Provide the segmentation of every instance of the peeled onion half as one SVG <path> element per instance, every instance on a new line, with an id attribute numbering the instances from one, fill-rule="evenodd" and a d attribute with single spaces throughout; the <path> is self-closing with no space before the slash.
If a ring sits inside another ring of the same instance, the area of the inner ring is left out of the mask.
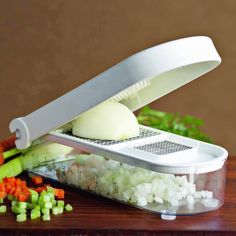
<path id="1" fill-rule="evenodd" d="M 137 120 L 135 116 L 132 111 L 122 104 L 115 102 L 111 101 L 107 101 L 102 103 L 88 111 L 83 114 L 74 121 L 72 131 L 74 135 L 86 138 L 94 139 L 109 140 L 121 140 L 134 137 L 139 135 L 139 128 Z"/>

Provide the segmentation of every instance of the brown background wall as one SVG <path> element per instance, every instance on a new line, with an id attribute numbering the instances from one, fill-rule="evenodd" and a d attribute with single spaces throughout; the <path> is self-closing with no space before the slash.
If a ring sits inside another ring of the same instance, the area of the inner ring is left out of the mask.
<path id="1" fill-rule="evenodd" d="M 8 124 L 12 118 L 24 115 L 45 104 L 101 72 L 130 55 L 145 48 L 167 41 L 178 38 L 195 35 L 207 35 L 212 37 L 223 60 L 222 65 L 202 78 L 195 81 L 155 102 L 153 106 L 159 109 L 169 111 L 195 115 L 205 120 L 204 130 L 214 138 L 215 142 L 228 148 L 230 152 L 236 154 L 235 136 L 236 126 L 236 80 L 235 76 L 236 62 L 236 0 L 208 0 L 204 1 L 194 0 L 89 0 L 52 1 L 0 0 L 0 105 L 1 109 L 0 128 L 0 138 L 6 137 L 8 133 Z"/>

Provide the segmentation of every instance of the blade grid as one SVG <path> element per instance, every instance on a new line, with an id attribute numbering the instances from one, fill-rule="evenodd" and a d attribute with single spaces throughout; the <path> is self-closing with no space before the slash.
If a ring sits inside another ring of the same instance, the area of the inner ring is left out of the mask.
<path id="1" fill-rule="evenodd" d="M 146 129 L 142 127 L 140 127 L 140 132 L 139 136 L 134 137 L 132 138 L 121 140 L 116 140 L 118 141 L 112 140 L 106 140 L 92 139 L 79 137 L 74 135 L 71 130 L 69 131 L 64 131 L 63 134 L 78 138 L 78 139 L 83 140 L 94 143 L 101 145 L 105 145 L 105 146 L 118 144 L 123 143 L 129 141 L 131 141 L 145 138 L 153 136 L 160 134 L 158 131 Z"/>
<path id="2" fill-rule="evenodd" d="M 152 143 L 136 146 L 134 148 L 145 152 L 149 152 L 153 154 L 161 155 L 165 155 L 168 154 L 182 151 L 190 149 L 192 149 L 192 147 L 185 145 L 169 141 L 165 140 L 163 141 Z"/>

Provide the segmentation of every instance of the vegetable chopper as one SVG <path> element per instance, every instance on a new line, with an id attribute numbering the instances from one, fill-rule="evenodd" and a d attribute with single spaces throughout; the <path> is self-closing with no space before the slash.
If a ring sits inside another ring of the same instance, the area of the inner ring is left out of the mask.
<path id="1" fill-rule="evenodd" d="M 221 60 L 210 38 L 203 36 L 197 36 L 177 40 L 155 46 L 140 52 L 130 57 L 64 95 L 24 117 L 14 119 L 10 124 L 10 132 L 16 132 L 17 137 L 16 146 L 19 150 L 29 147 L 32 141 L 42 137 L 46 140 L 59 143 L 73 147 L 79 150 L 103 156 L 119 162 L 157 172 L 164 173 L 169 173 L 177 175 L 188 175 L 193 183 L 196 175 L 206 175 L 209 173 L 223 173 L 224 165 L 228 155 L 226 150 L 221 147 L 147 127 L 140 125 L 140 136 L 120 141 L 95 140 L 77 137 L 71 133 L 71 122 L 86 111 L 107 100 L 117 101 L 123 104 L 133 111 L 134 111 L 195 79 L 211 70 L 220 64 Z"/>

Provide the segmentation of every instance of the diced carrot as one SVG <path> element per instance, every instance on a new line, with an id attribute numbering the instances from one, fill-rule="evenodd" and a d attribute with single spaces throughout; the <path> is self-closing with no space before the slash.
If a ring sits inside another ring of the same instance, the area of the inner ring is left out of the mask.
<path id="1" fill-rule="evenodd" d="M 3 154 L 1 152 L 0 157 L 0 166 L 3 165 L 5 160 Z"/>
<path id="2" fill-rule="evenodd" d="M 6 197 L 6 193 L 4 191 L 0 191 L 0 199 L 2 199 Z"/>
<path id="3" fill-rule="evenodd" d="M 21 186 L 22 184 L 21 178 L 20 180 L 18 177 L 15 181 L 15 185 L 17 186 Z"/>
<path id="4" fill-rule="evenodd" d="M 42 184 L 43 182 L 43 181 L 42 177 L 38 176 L 33 176 L 31 179 L 32 182 L 38 185 L 38 184 Z"/>
<path id="5" fill-rule="evenodd" d="M 21 195 L 22 191 L 20 187 L 18 186 L 15 188 L 14 195 L 16 197 L 20 196 L 19 195 L 20 193 Z"/>
<path id="6" fill-rule="evenodd" d="M 3 178 L 3 183 L 8 184 L 12 185 L 10 186 L 15 186 L 15 177 L 7 177 Z"/>
<path id="7" fill-rule="evenodd" d="M 58 189 L 58 193 L 57 198 L 60 199 L 64 199 L 64 194 L 65 196 L 64 191 L 63 189 Z"/>
<path id="8" fill-rule="evenodd" d="M 37 191 L 39 193 L 40 193 L 45 190 L 47 190 L 47 188 L 45 187 L 38 187 L 34 190 Z"/>
<path id="9" fill-rule="evenodd" d="M 23 193 L 22 193 L 18 195 L 18 201 L 23 202 L 27 201 L 28 197 L 29 196 L 27 196 Z"/>
<path id="10" fill-rule="evenodd" d="M 8 193 L 8 194 L 15 195 L 15 187 L 11 187 L 11 189 Z"/>
<path id="11" fill-rule="evenodd" d="M 21 186 L 26 187 L 26 181 L 24 179 L 21 183 Z"/>

